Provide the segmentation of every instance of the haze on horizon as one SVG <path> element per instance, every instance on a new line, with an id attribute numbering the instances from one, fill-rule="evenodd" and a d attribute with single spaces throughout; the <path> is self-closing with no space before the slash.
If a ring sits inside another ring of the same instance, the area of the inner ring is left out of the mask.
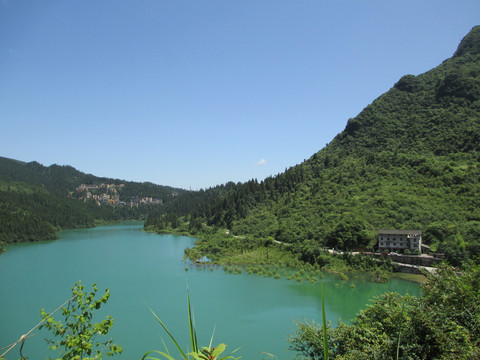
<path id="1" fill-rule="evenodd" d="M 421 1 L 386 2 L 378 0 L 363 2 L 313 1 L 246 1 L 238 2 L 212 1 L 138 2 L 116 1 L 54 1 L 30 2 L 2 0 L 0 9 L 0 156 L 26 161 L 37 161 L 45 165 L 70 165 L 85 173 L 133 181 L 144 181 L 188 189 L 206 188 L 230 181 L 262 180 L 310 157 L 344 129 L 346 122 L 388 89 L 404 74 L 417 75 L 433 68 L 452 55 L 460 41 L 472 27 L 479 24 L 480 1 Z"/>

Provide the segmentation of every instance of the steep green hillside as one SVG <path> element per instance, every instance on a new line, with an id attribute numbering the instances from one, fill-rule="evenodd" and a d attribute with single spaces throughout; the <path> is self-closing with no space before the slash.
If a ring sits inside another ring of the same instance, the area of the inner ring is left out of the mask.
<path id="1" fill-rule="evenodd" d="M 378 228 L 419 228 L 424 230 L 425 241 L 434 248 L 445 252 L 452 263 L 459 264 L 468 258 L 479 260 L 480 240 L 480 27 L 476 26 L 463 40 L 454 55 L 436 68 L 418 76 L 408 75 L 402 77 L 391 89 L 365 108 L 357 117 L 348 120 L 345 130 L 339 134 L 324 148 L 306 161 L 260 183 L 255 180 L 242 184 L 230 184 L 178 199 L 169 209 L 169 215 L 186 216 L 191 228 L 198 229 L 201 222 L 218 227 L 228 227 L 234 234 L 244 235 L 296 244 L 305 259 L 311 260 L 319 248 L 326 246 L 344 249 L 373 248 Z M 166 217 L 159 216 L 148 220 L 147 225 L 161 227 L 170 226 Z"/>
<path id="2" fill-rule="evenodd" d="M 85 174 L 69 166 L 62 166 L 54 165 L 46 167 L 36 162 L 27 163 L 15 160 L 0 157 L 0 242 L 15 242 L 45 240 L 56 238 L 56 232 L 61 229 L 87 227 L 93 226 L 99 221 L 112 221 L 126 219 L 139 219 L 144 217 L 158 206 L 141 206 L 137 207 L 119 206 L 98 206 L 93 200 L 76 199 L 85 195 L 74 191 L 79 184 L 124 184 L 119 194 L 121 200 L 127 201 L 132 197 L 150 197 L 159 198 L 167 202 L 172 200 L 172 192 L 182 193 L 182 190 L 146 183 L 123 182 L 117 179 L 99 178 L 89 174 Z"/>

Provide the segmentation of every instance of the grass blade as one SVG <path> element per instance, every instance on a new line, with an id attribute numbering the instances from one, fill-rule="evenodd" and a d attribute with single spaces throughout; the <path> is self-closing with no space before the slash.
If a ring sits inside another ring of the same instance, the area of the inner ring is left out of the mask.
<path id="1" fill-rule="evenodd" d="M 180 346 L 174 337 L 170 332 L 163 322 L 160 319 L 150 307 L 150 310 L 156 319 L 158 321 L 165 331 L 169 336 L 174 343 L 177 348 L 181 354 L 183 358 L 183 359 L 188 360 L 188 358 L 186 354 L 185 354 Z"/>
<path id="2" fill-rule="evenodd" d="M 161 355 L 165 358 L 169 360 L 175 360 L 174 358 L 167 353 L 164 353 L 160 351 L 149 351 L 151 352 L 147 352 L 142 358 L 142 360 L 160 360 L 160 359 L 153 357 L 147 356 L 152 353 L 157 353 Z"/>
<path id="3" fill-rule="evenodd" d="M 198 346 L 195 326 L 193 313 L 191 307 L 189 291 L 187 288 L 187 301 L 188 307 L 189 327 L 190 337 L 192 349 L 192 352 L 198 352 Z"/>
<path id="4" fill-rule="evenodd" d="M 324 359 L 327 360 L 329 359 L 328 354 L 328 348 L 327 333 L 326 318 L 325 311 L 324 292 L 324 283 L 322 279 L 322 318 L 323 338 Z"/>
<path id="5" fill-rule="evenodd" d="M 214 328 L 212 332 L 212 335 L 210 341 L 209 346 L 210 350 L 212 348 L 213 340 L 216 328 L 216 324 L 215 323 Z"/>

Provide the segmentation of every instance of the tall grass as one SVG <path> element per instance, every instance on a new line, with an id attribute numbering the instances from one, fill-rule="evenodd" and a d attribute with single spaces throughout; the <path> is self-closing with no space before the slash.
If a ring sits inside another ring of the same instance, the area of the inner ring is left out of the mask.
<path id="1" fill-rule="evenodd" d="M 327 360 L 329 359 L 328 352 L 328 344 L 327 331 L 326 318 L 325 311 L 324 290 L 324 283 L 322 279 L 322 321 L 323 337 L 323 341 L 324 359 Z"/>
<path id="2" fill-rule="evenodd" d="M 198 343 L 194 315 L 191 306 L 189 291 L 187 289 L 187 299 L 188 321 L 190 340 L 190 345 L 191 351 L 185 351 L 179 344 L 173 335 L 152 309 L 150 309 L 155 318 L 165 331 L 174 344 L 182 358 L 180 359 L 188 360 L 192 359 L 197 360 L 224 360 L 231 359 L 238 360 L 240 357 L 235 358 L 232 356 L 238 349 L 227 355 L 223 356 L 222 355 L 226 349 L 226 345 L 222 343 L 214 347 L 212 346 L 213 342 L 214 330 L 208 347 L 199 348 Z M 170 360 L 176 360 L 170 353 L 163 339 L 162 340 L 165 350 L 161 351 L 155 350 L 147 352 L 142 358 L 142 360 L 161 360 L 158 358 L 150 356 L 151 353 L 159 354 L 162 358 Z"/>

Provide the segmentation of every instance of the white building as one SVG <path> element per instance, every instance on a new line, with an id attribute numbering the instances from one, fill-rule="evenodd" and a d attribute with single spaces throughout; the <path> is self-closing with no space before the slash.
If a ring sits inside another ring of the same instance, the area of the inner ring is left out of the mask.
<path id="1" fill-rule="evenodd" d="M 378 246 L 380 250 L 388 250 L 392 251 L 409 249 L 411 251 L 417 250 L 421 251 L 422 241 L 422 230 L 396 230 L 382 229 L 378 231 Z"/>

